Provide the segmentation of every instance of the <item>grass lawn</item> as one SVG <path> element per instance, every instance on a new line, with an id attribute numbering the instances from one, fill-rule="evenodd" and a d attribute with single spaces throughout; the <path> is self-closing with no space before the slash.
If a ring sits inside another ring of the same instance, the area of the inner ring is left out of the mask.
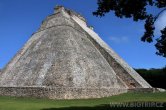
<path id="1" fill-rule="evenodd" d="M 90 99 L 72 100 L 56 100 L 42 99 L 24 98 L 18 98 L 12 97 L 0 96 L 0 110 L 142 110 L 140 109 L 148 110 L 152 110 L 156 109 L 157 110 L 164 109 L 166 110 L 166 92 L 162 92 L 164 93 L 127 93 L 119 95 L 106 98 L 96 99 Z M 114 104 L 117 103 L 132 104 L 136 104 L 136 102 L 138 102 L 142 104 L 144 102 L 148 102 L 148 104 L 155 104 L 156 101 L 157 103 L 158 108 L 150 107 L 142 108 L 126 107 L 117 107 L 110 106 L 110 103 Z M 165 106 L 163 107 L 158 107 L 160 106 Z"/>

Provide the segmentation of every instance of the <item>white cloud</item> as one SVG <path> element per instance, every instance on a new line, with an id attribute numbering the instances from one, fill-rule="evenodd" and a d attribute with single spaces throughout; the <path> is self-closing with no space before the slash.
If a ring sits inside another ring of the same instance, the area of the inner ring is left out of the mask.
<path id="1" fill-rule="evenodd" d="M 163 29 L 166 25 L 166 11 L 164 11 L 159 17 L 156 22 L 155 25 L 156 29 L 156 33 L 159 34 L 161 29 Z"/>
<path id="2" fill-rule="evenodd" d="M 128 43 L 129 41 L 128 37 L 123 36 L 121 37 L 115 37 L 111 36 L 110 38 L 109 36 L 109 40 L 115 43 Z"/>

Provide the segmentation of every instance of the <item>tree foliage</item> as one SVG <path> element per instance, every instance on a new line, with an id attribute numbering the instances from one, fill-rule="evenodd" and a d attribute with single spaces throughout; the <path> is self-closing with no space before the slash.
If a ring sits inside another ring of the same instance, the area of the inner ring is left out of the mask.
<path id="1" fill-rule="evenodd" d="M 153 87 L 159 88 L 163 88 L 166 89 L 165 81 L 166 77 L 166 67 L 165 67 L 161 69 L 136 69 L 136 70 L 149 84 Z"/>
<path id="2" fill-rule="evenodd" d="M 154 38 L 154 32 L 155 28 L 154 24 L 156 20 L 157 20 L 159 16 L 162 12 L 166 10 L 166 0 L 98 0 L 98 9 L 94 12 L 92 13 L 96 16 L 98 16 L 102 17 L 103 16 L 107 13 L 111 11 L 114 12 L 115 15 L 120 18 L 131 18 L 134 20 L 132 21 L 145 20 L 145 26 L 144 24 L 145 31 L 141 39 L 144 42 L 149 42 L 149 43 L 153 42 Z M 156 54 L 160 55 L 164 57 L 166 57 L 166 27 L 162 30 L 161 31 L 161 36 L 156 39 L 157 43 L 156 42 L 155 46 L 157 50 Z M 152 15 L 152 14 L 147 12 L 147 8 L 148 6 L 152 6 L 161 9 L 161 12 L 160 12 L 156 15 Z"/>

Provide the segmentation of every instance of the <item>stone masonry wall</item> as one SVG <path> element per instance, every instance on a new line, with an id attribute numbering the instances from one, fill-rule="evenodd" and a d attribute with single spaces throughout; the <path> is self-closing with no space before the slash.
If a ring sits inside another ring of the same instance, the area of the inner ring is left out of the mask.
<path id="1" fill-rule="evenodd" d="M 32 97 L 41 98 L 58 99 L 80 99 L 93 98 L 97 98 L 106 97 L 123 93 L 126 93 L 127 91 L 127 89 L 111 88 L 108 89 L 104 88 L 95 88 L 97 89 L 91 88 L 63 88 L 45 87 L 0 87 L 0 95 L 7 96 L 25 97 Z"/>
<path id="2" fill-rule="evenodd" d="M 109 63 L 110 67 L 112 67 L 119 78 L 125 82 L 129 88 L 138 88 L 142 87 L 147 88 L 151 88 L 151 86 L 137 73 L 126 63 L 107 45 L 97 34 L 90 29 L 83 23 L 82 22 L 77 16 L 72 16 L 73 20 L 79 25 L 80 25 L 85 32 L 87 32 L 88 35 L 87 36 L 90 41 L 91 41 L 100 52 L 107 61 Z"/>
<path id="3" fill-rule="evenodd" d="M 91 88 L 66 88 L 42 87 L 0 87 L 0 96 L 7 96 L 24 97 L 31 97 L 40 98 L 57 99 L 80 99 L 97 98 L 108 97 L 114 95 L 116 95 L 129 92 L 143 92 L 143 93 L 159 91 L 157 89 L 153 88 L 142 88 L 128 89 L 110 88 L 95 88 L 97 89 Z"/>

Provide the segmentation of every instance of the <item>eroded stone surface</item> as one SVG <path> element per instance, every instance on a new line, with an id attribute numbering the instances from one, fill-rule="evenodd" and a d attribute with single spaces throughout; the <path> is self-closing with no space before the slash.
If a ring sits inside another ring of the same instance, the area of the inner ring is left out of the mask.
<path id="1" fill-rule="evenodd" d="M 87 26 L 84 18 L 80 15 L 72 11 L 64 9 L 63 7 L 59 7 L 56 12 L 52 15 L 47 17 L 37 32 L 33 34 L 26 44 L 8 64 L 3 70 L 0 74 L 0 95 L 25 96 L 41 97 L 45 97 L 53 99 L 61 99 L 84 98 L 96 98 L 109 96 L 126 92 L 130 89 L 141 88 L 151 88 L 151 86 L 140 76 L 130 67 L 110 48 L 100 38 L 95 32 Z"/>

